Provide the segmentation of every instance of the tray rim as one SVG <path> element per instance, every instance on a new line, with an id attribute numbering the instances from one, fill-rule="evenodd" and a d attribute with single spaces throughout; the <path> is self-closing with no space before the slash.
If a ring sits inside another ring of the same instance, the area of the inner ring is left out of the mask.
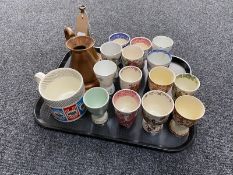
<path id="1" fill-rule="evenodd" d="M 195 125 L 190 128 L 190 133 L 186 141 L 181 145 L 177 147 L 172 148 L 170 147 L 162 147 L 158 145 L 148 144 L 138 144 L 130 142 L 126 142 L 129 140 L 117 139 L 109 137 L 105 137 L 93 134 L 85 133 L 81 132 L 83 131 L 76 132 L 71 129 L 70 130 L 65 128 L 59 129 L 61 128 L 56 128 L 52 126 L 48 126 L 38 117 L 38 113 L 41 113 L 40 112 L 41 106 L 43 105 L 44 101 L 42 97 L 39 97 L 34 107 L 34 118 L 37 124 L 42 127 L 46 129 L 53 130 L 66 133 L 82 136 L 87 137 L 103 140 L 108 141 L 124 144 L 150 149 L 158 151 L 165 152 L 173 153 L 182 151 L 186 149 L 193 144 L 194 141 L 197 134 L 197 130 Z M 71 51 L 67 52 L 63 59 L 60 63 L 58 67 L 59 68 L 63 68 L 71 55 Z M 192 70 L 189 64 L 183 59 L 177 56 L 172 55 L 172 57 L 175 57 L 181 60 L 187 64 L 191 74 L 192 72 Z M 38 105 L 40 106 L 38 110 Z"/>

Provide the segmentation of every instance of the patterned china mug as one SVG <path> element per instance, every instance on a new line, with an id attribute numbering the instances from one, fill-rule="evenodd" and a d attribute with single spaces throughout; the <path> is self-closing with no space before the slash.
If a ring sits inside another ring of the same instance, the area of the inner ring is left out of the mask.
<path id="1" fill-rule="evenodd" d="M 194 75 L 189 73 L 184 73 L 176 76 L 174 84 L 172 88 L 172 94 L 174 99 L 176 99 L 181 96 L 184 95 L 194 95 L 197 90 L 198 90 L 200 86 L 200 82 L 198 78 Z"/>
<path id="2" fill-rule="evenodd" d="M 118 91 L 113 95 L 112 101 L 118 121 L 120 125 L 126 127 L 126 128 L 130 128 L 133 124 L 135 122 L 138 111 L 141 105 L 141 99 L 138 93 L 133 90 L 127 89 L 123 89 Z"/>
<path id="3" fill-rule="evenodd" d="M 123 66 L 135 66 L 141 69 L 143 69 L 144 65 L 144 52 L 141 48 L 140 46 L 134 45 L 129 45 L 122 49 L 122 60 Z"/>
<path id="4" fill-rule="evenodd" d="M 150 133 L 153 135 L 159 132 L 162 128 L 164 123 L 167 121 L 168 117 L 172 112 L 174 108 L 174 102 L 171 96 L 164 92 L 159 90 L 153 90 L 144 94 L 142 98 L 142 105 L 143 111 L 142 109 L 143 115 L 143 120 L 142 125 L 145 131 Z"/>
<path id="5" fill-rule="evenodd" d="M 204 116 L 205 112 L 205 107 L 203 103 L 197 98 L 193 96 L 189 95 L 185 95 L 178 97 L 175 102 L 175 107 L 173 113 L 173 119 L 170 121 L 169 126 L 170 131 L 177 136 L 185 136 L 189 134 L 189 128 L 195 124 L 196 123 Z"/>

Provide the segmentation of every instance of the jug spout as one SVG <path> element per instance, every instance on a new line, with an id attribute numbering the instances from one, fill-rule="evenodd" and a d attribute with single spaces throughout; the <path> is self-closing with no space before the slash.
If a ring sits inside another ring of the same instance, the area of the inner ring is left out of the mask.
<path id="1" fill-rule="evenodd" d="M 75 34 L 70 27 L 65 27 L 64 32 L 64 34 L 67 42 L 70 38 L 71 38 L 75 36 Z"/>

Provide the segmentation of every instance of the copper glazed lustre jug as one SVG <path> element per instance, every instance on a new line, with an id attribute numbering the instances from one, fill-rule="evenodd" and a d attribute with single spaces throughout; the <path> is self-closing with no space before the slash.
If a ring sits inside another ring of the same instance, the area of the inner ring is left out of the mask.
<path id="1" fill-rule="evenodd" d="M 66 46 L 71 52 L 71 58 L 70 67 L 80 72 L 83 78 L 85 86 L 86 91 L 87 90 L 93 87 L 99 86 L 99 83 L 97 79 L 93 70 L 93 68 L 95 64 L 100 58 L 100 54 L 97 53 L 94 47 L 95 42 L 94 39 L 89 36 L 89 24 L 87 16 L 85 13 L 85 6 L 80 6 L 79 9 L 80 9 L 80 13 L 77 18 L 77 28 L 76 26 L 77 37 L 70 27 L 66 27 L 64 30 L 66 40 Z"/>
<path id="2" fill-rule="evenodd" d="M 80 72 L 83 77 L 86 90 L 96 86 L 99 86 L 99 82 L 96 78 L 93 68 L 95 64 L 99 59 L 99 57 L 94 47 L 94 41 L 91 37 L 87 36 L 74 36 L 69 39 L 66 43 L 66 47 L 71 50 L 71 58 L 70 67 Z"/>

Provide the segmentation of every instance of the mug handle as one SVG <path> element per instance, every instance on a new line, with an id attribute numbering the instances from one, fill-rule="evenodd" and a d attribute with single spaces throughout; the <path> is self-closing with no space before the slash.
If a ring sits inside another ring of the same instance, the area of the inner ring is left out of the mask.
<path id="1" fill-rule="evenodd" d="M 34 77 L 35 81 L 39 84 L 41 80 L 45 77 L 45 74 L 41 72 L 39 72 L 35 74 Z"/>

